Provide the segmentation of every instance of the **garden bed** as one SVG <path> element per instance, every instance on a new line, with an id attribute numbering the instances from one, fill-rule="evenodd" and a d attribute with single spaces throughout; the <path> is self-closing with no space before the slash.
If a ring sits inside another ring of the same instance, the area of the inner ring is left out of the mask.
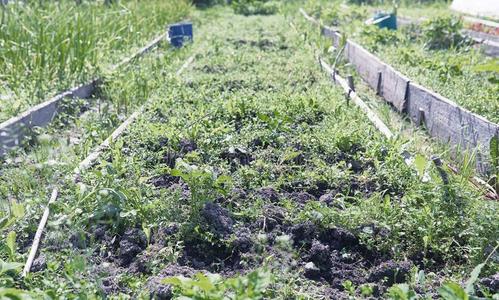
<path id="1" fill-rule="evenodd" d="M 480 194 L 459 176 L 449 175 L 450 182 L 443 184 L 438 170 L 430 164 L 424 164 L 422 174 L 407 166 L 401 157 L 399 141 L 386 139 L 365 118 L 363 112 L 348 104 L 340 90 L 331 87 L 329 79 L 317 68 L 312 49 L 306 46 L 301 29 L 289 30 L 289 19 L 279 15 L 243 17 L 221 8 L 200 12 L 199 21 L 216 11 L 216 21 L 202 28 L 207 45 L 181 79 L 165 78 L 158 85 L 143 113 L 122 137 L 118 139 L 93 168 L 83 173 L 77 185 L 68 180 L 53 210 L 33 272 L 23 279 L 17 277 L 14 286 L 39 295 L 52 292 L 69 298 L 83 295 L 169 298 L 183 296 L 218 299 L 234 296 L 254 299 L 299 297 L 317 299 L 345 299 L 351 296 L 385 298 L 412 291 L 432 297 L 457 287 L 451 284 L 441 285 L 444 280 L 463 282 L 476 264 L 486 262 L 474 287 L 479 295 L 494 294 L 493 275 L 497 273 L 497 262 L 493 252 L 497 238 L 497 202 L 482 201 Z M 19 258 L 24 257 L 34 230 L 27 221 L 18 240 Z M 226 32 L 214 28 L 232 28 Z M 299 15 L 292 22 L 299 25 Z"/>
<path id="2" fill-rule="evenodd" d="M 452 101 L 426 88 L 412 82 L 411 78 L 406 77 L 398 72 L 391 66 L 378 58 L 360 45 L 350 39 L 346 40 L 342 34 L 333 28 L 321 25 L 319 21 L 309 16 L 305 11 L 301 10 L 306 19 L 312 23 L 320 26 L 322 34 L 332 39 L 337 54 L 333 53 L 330 59 L 334 60 L 334 64 L 339 63 L 338 56 L 344 52 L 346 59 L 353 67 L 368 84 L 373 89 L 399 112 L 405 113 L 419 126 L 424 126 L 432 137 L 438 138 L 441 142 L 450 144 L 455 158 L 459 160 L 465 159 L 468 154 L 462 155 L 462 151 L 474 152 L 473 164 L 481 174 L 494 176 L 497 164 L 495 152 L 495 142 L 498 138 L 499 132 L 499 126 L 492 122 L 459 106 Z"/>
<path id="3" fill-rule="evenodd" d="M 458 20 L 448 16 L 431 18 L 424 27 L 415 26 L 405 27 L 398 31 L 382 30 L 374 26 L 367 26 L 362 23 L 371 16 L 367 7 L 341 6 L 338 2 L 324 3 L 320 2 L 305 9 L 313 17 L 320 19 L 326 25 L 333 25 L 350 38 L 417 83 L 448 98 L 472 112 L 482 116 L 492 122 L 498 123 L 499 99 L 497 98 L 498 86 L 495 82 L 496 75 L 492 72 L 484 72 L 480 71 L 481 66 L 491 63 L 490 59 L 481 54 L 459 37 L 460 24 Z M 449 36 L 444 36 L 442 32 L 448 32 Z M 449 45 L 439 44 L 448 41 Z M 454 40 L 457 44 L 453 45 Z"/>
<path id="4" fill-rule="evenodd" d="M 0 68 L 3 72 L 0 76 L 0 122 L 5 120 L 49 98 L 59 91 L 87 82 L 100 75 L 110 66 L 117 63 L 159 32 L 165 31 L 166 25 L 188 16 L 191 6 L 187 1 L 174 2 L 168 1 L 125 1 L 119 4 L 114 2 L 105 3 L 86 0 L 79 4 L 74 1 L 65 0 L 57 2 L 34 2 L 24 5 L 19 1 L 0 6 L 1 13 L 0 38 Z"/>
<path id="5" fill-rule="evenodd" d="M 35 106 L 15 117 L 13 117 L 4 122 L 0 123 L 0 157 L 4 157 L 8 152 L 14 152 L 21 147 L 25 147 L 28 141 L 36 135 L 34 129 L 42 128 L 47 126 L 61 114 L 64 116 L 64 109 L 68 109 L 77 114 L 78 99 L 88 99 L 93 97 L 101 87 L 100 86 L 104 80 L 103 76 L 90 81 L 89 83 L 83 84 L 61 93 L 55 96 L 50 99 Z M 130 67 L 130 64 L 156 47 L 160 46 L 160 43 L 168 40 L 167 34 L 163 33 L 151 41 L 132 55 L 124 59 L 109 69 L 110 73 L 115 72 L 122 68 Z M 74 101 L 74 108 L 70 103 Z M 115 105 L 120 106 L 119 102 Z"/>

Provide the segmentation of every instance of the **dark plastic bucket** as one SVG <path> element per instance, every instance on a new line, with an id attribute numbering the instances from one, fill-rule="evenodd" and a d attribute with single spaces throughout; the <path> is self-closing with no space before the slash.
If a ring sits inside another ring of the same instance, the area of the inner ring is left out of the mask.
<path id="1" fill-rule="evenodd" d="M 168 33 L 170 40 L 171 45 L 175 47 L 182 47 L 185 41 L 192 41 L 193 39 L 193 30 L 192 23 L 188 22 L 185 22 L 181 23 L 173 24 L 169 25 Z"/>
<path id="2" fill-rule="evenodd" d="M 392 30 L 397 30 L 397 19 L 396 14 L 392 13 L 389 14 L 380 12 L 374 15 L 373 20 L 373 24 L 377 25 L 380 28 L 386 28 Z"/>

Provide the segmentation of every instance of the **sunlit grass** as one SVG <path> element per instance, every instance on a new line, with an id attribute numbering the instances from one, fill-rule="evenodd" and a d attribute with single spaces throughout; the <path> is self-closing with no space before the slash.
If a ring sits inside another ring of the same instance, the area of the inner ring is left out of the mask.
<path id="1" fill-rule="evenodd" d="M 116 63 L 157 34 L 165 30 L 168 24 L 185 18 L 190 9 L 189 1 L 164 1 L 160 0 L 146 1 L 132 1 L 120 1 L 110 5 L 105 5 L 101 2 L 85 2 L 77 6 L 74 1 L 20 3 L 13 3 L 0 7 L 2 14 L 0 26 L 0 87 L 0 122 L 37 103 L 61 90 L 94 77 L 111 64 Z"/>

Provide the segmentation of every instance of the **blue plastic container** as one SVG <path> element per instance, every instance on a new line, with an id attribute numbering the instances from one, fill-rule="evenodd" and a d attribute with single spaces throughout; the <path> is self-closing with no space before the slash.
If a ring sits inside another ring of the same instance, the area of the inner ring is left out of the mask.
<path id="1" fill-rule="evenodd" d="M 183 22 L 181 23 L 173 24 L 169 25 L 168 33 L 170 40 L 170 44 L 177 48 L 183 46 L 184 42 L 193 40 L 193 30 L 192 23 L 188 22 Z"/>
<path id="2" fill-rule="evenodd" d="M 392 30 L 397 30 L 397 19 L 396 14 L 392 13 L 377 12 L 373 17 L 373 24 L 377 25 L 380 28 L 386 28 Z"/>

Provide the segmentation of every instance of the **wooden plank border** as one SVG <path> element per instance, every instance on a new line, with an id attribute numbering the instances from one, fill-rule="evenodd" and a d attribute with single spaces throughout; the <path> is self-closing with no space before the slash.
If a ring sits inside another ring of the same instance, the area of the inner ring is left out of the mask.
<path id="1" fill-rule="evenodd" d="M 429 90 L 424 87 L 414 83 L 410 83 L 409 87 L 407 113 L 411 120 L 416 123 L 421 120 L 420 115 L 424 115 L 422 123 L 427 129 L 430 135 L 437 138 L 441 141 L 449 144 L 460 151 L 472 151 L 476 150 L 477 160 L 477 170 L 482 174 L 486 174 L 489 169 L 490 140 L 496 135 L 499 130 L 498 125 L 488 121 L 484 118 L 471 112 L 442 96 Z"/>
<path id="2" fill-rule="evenodd" d="M 59 111 L 59 106 L 62 102 L 62 100 L 69 98 L 86 98 L 90 97 L 98 84 L 99 80 L 92 80 L 92 81 L 59 94 L 44 102 L 37 105 L 15 117 L 12 118 L 0 124 L 0 156 L 3 156 L 8 150 L 21 145 L 24 140 L 30 135 L 33 127 L 43 127 L 47 125 L 52 121 Z"/>
<path id="3" fill-rule="evenodd" d="M 348 40 L 345 46 L 345 57 L 355 67 L 359 74 L 367 83 L 372 88 L 399 112 L 407 114 L 412 121 L 419 125 L 425 125 L 430 135 L 442 142 L 450 145 L 456 155 L 458 151 L 476 151 L 476 169 L 481 174 L 488 174 L 490 170 L 490 140 L 499 133 L 499 125 L 489 121 L 485 118 L 469 111 L 450 100 L 422 86 L 412 82 L 406 77 L 355 42 Z M 334 30 L 333 45 L 340 39 L 340 33 Z M 307 20 L 311 18 L 304 10 L 300 10 Z M 314 20 L 314 24 L 324 27 L 319 21 Z"/>
<path id="4" fill-rule="evenodd" d="M 97 87 L 101 82 L 103 78 L 96 78 L 89 82 L 70 89 L 58 94 L 50 99 L 38 104 L 16 116 L 5 121 L 0 124 L 0 157 L 5 155 L 8 151 L 22 144 L 32 133 L 33 127 L 44 127 L 48 125 L 60 111 L 60 105 L 64 99 L 84 98 L 89 98 L 94 92 Z M 110 71 L 113 72 L 122 67 L 129 64 L 138 58 L 142 56 L 160 44 L 163 40 L 167 39 L 167 33 L 162 33 L 148 43 L 143 47 L 130 56 L 110 68 Z"/>
<path id="5" fill-rule="evenodd" d="M 499 37 L 494 36 L 484 33 L 474 31 L 470 30 L 464 30 L 463 32 L 474 40 L 475 42 L 480 44 L 485 55 L 493 57 L 499 57 Z"/>
<path id="6" fill-rule="evenodd" d="M 322 69 L 326 71 L 330 75 L 333 82 L 339 84 L 344 90 L 346 94 L 366 115 L 371 122 L 386 138 L 391 139 L 394 135 L 390 130 L 378 116 L 375 111 L 371 110 L 368 106 L 355 92 L 348 81 L 344 79 L 323 60 L 319 57 L 316 57 Z M 492 200 L 499 200 L 499 196 L 492 186 L 478 177 L 474 176 L 470 178 L 468 178 L 469 182 L 479 189 L 485 191 L 485 197 Z M 404 151 L 401 155 L 407 165 L 412 166 L 414 157 L 408 151 Z M 441 168 L 443 161 L 437 156 L 432 155 L 431 158 L 437 165 L 438 162 L 437 168 Z M 454 173 L 459 174 L 459 169 L 446 162 L 445 165 Z M 424 119 L 424 115 L 422 116 L 420 111 L 419 117 Z M 499 139 L 499 128 L 496 134 Z"/>
<path id="7" fill-rule="evenodd" d="M 393 134 L 388 127 L 378 116 L 375 112 L 371 110 L 368 106 L 356 93 L 352 88 L 350 83 L 346 80 L 340 76 L 325 62 L 318 56 L 319 65 L 331 76 L 332 81 L 339 84 L 344 90 L 348 97 L 366 114 L 368 118 L 371 122 L 385 137 L 389 139 L 393 138 Z"/>

